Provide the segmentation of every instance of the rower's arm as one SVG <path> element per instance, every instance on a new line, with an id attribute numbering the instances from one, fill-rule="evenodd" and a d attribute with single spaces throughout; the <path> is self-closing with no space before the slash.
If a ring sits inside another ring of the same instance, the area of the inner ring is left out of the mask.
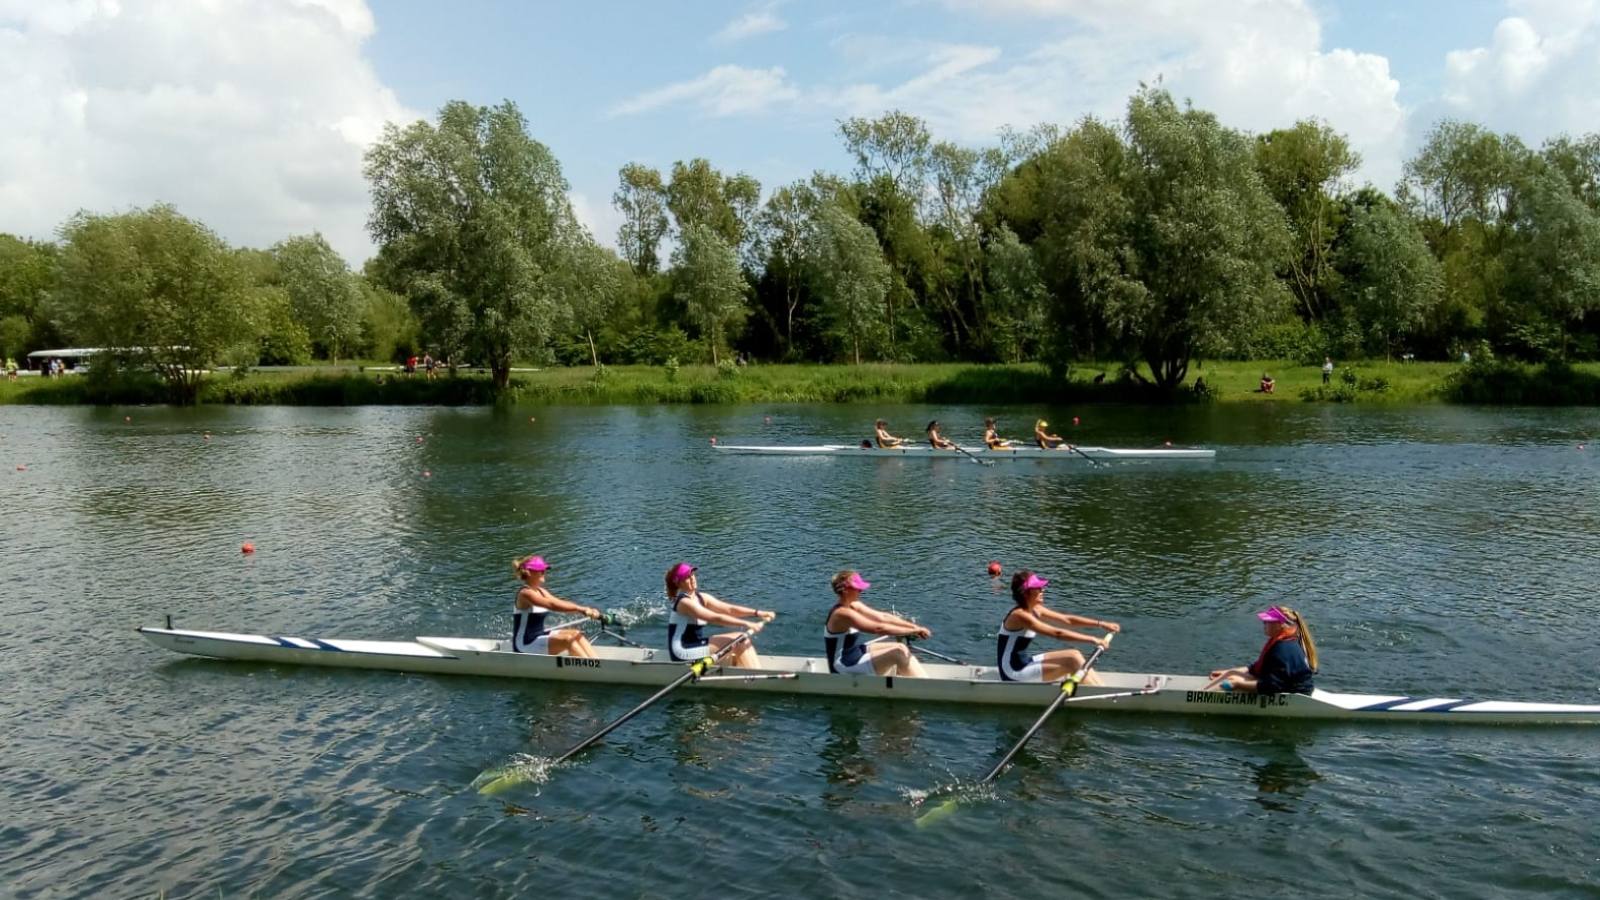
<path id="1" fill-rule="evenodd" d="M 1054 610 L 1045 609 L 1040 612 L 1041 617 L 1054 620 L 1064 625 L 1097 628 L 1115 632 L 1120 630 L 1120 626 L 1114 622 L 1073 614 L 1065 613 Z"/>
<path id="2" fill-rule="evenodd" d="M 878 634 L 893 636 L 915 635 L 921 632 L 921 627 L 895 616 L 864 606 L 858 602 L 855 607 L 848 607 L 840 610 L 849 620 L 851 625 L 862 631 Z"/>
<path id="3" fill-rule="evenodd" d="M 703 619 L 710 623 L 737 628 L 745 628 L 750 624 L 724 611 L 731 606 L 708 595 L 702 594 L 700 598 L 686 597 L 678 601 L 680 611 L 695 618 Z"/>
<path id="4" fill-rule="evenodd" d="M 774 616 L 767 611 L 735 604 L 719 599 L 712 595 L 702 593 L 700 599 L 701 605 L 710 610 L 725 614 L 731 617 L 752 618 L 757 617 L 766 619 Z M 722 624 L 744 625 L 745 623 L 736 619 Z"/>
<path id="5" fill-rule="evenodd" d="M 1028 628 L 1050 636 L 1059 640 L 1079 643 L 1100 644 L 1110 638 L 1099 638 L 1064 628 L 1059 628 L 1053 625 L 1044 617 L 1025 610 L 1018 610 L 1013 613 L 1019 616 Z M 1055 613 L 1055 615 L 1064 617 L 1063 614 Z M 1055 611 L 1046 610 L 1047 614 Z"/>
<path id="6" fill-rule="evenodd" d="M 584 606 L 550 594 L 540 598 L 540 605 L 554 612 L 571 613 L 580 613 L 590 618 L 599 618 L 598 608 Z"/>

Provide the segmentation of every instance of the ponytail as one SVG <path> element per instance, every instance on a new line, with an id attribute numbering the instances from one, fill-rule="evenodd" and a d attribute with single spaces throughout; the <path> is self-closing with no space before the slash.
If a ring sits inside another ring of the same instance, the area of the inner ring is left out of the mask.
<path id="1" fill-rule="evenodd" d="M 1279 605 L 1277 608 L 1296 629 L 1296 635 L 1303 648 L 1308 664 L 1314 673 L 1319 667 L 1317 650 L 1311 632 L 1307 623 L 1299 612 L 1291 608 Z"/>

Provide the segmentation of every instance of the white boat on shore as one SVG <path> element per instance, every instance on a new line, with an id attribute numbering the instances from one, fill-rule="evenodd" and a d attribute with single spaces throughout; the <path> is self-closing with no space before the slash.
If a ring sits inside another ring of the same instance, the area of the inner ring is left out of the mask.
<path id="1" fill-rule="evenodd" d="M 867 447 L 840 444 L 772 446 L 716 444 L 715 450 L 732 455 L 783 456 L 895 457 L 918 458 L 961 458 L 974 457 L 984 460 L 1017 459 L 1100 460 L 1213 460 L 1216 454 L 1215 450 L 1192 448 L 1116 448 L 1080 446 L 1045 449 L 1034 446 L 1024 446 L 1002 449 L 970 448 L 962 450 L 938 449 L 922 444 L 891 448 Z"/>
<path id="2" fill-rule="evenodd" d="M 509 652 L 507 640 L 422 636 L 411 641 L 378 641 L 257 635 L 145 627 L 138 632 L 162 649 L 206 658 L 435 674 L 519 678 L 582 684 L 665 686 L 684 674 L 686 665 L 670 660 L 664 650 L 597 647 L 594 659 Z M 1103 684 L 1080 686 L 1072 708 L 1167 714 L 1197 714 L 1296 719 L 1467 723 L 1472 724 L 1600 724 L 1600 705 L 1499 701 L 1340 693 L 1318 690 L 1310 694 L 1255 695 L 1202 690 L 1208 679 L 1196 676 L 1096 671 Z M 1054 684 L 1004 682 L 989 666 L 925 664 L 929 677 L 917 678 L 831 674 L 822 658 L 764 655 L 762 670 L 720 667 L 687 686 L 692 690 L 734 690 L 786 694 L 1044 708 L 1059 692 Z"/>

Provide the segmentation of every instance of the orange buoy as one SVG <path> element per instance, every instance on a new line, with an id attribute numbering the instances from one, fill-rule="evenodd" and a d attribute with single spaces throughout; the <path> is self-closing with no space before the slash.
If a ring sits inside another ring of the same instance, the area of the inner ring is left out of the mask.
<path id="1" fill-rule="evenodd" d="M 253 554 L 257 549 L 254 544 L 250 542 L 245 542 L 241 544 L 240 550 L 242 554 L 247 555 Z"/>
<path id="2" fill-rule="evenodd" d="M 992 561 L 988 563 L 987 570 L 988 574 L 992 577 L 997 577 L 1001 575 L 1003 570 L 1001 564 L 997 561 Z"/>

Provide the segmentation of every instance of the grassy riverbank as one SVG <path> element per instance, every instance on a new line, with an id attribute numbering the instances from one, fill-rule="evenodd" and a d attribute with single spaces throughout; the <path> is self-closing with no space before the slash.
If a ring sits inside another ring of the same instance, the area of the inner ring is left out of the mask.
<path id="1" fill-rule="evenodd" d="M 1118 365 L 1078 365 L 1067 380 L 1054 379 L 1039 365 L 869 364 L 865 365 L 759 365 L 722 370 L 709 366 L 684 366 L 675 370 L 648 366 L 556 368 L 515 372 L 507 399 L 513 403 L 612 404 L 803 402 L 917 402 L 995 404 L 1020 403 L 1154 402 L 1164 399 L 1144 384 L 1118 379 Z M 1340 364 L 1326 387 L 1318 367 L 1271 361 L 1211 361 L 1193 369 L 1180 399 L 1254 403 L 1297 402 L 1427 403 L 1440 401 L 1569 404 L 1600 403 L 1600 363 L 1569 368 L 1493 364 L 1468 368 L 1455 363 L 1370 361 Z M 257 405 L 475 405 L 495 402 L 494 390 L 486 373 L 466 372 L 429 379 L 421 375 L 400 375 L 389 368 L 350 366 L 253 371 L 241 377 L 218 373 L 202 385 L 201 403 Z M 150 376 L 112 380 L 73 376 L 47 380 L 32 377 L 0 382 L 0 404 L 158 404 L 166 401 L 165 387 Z M 1268 395 L 1257 390 L 1263 372 L 1273 375 L 1276 390 Z M 1197 380 L 1204 382 L 1204 394 L 1192 390 Z"/>

